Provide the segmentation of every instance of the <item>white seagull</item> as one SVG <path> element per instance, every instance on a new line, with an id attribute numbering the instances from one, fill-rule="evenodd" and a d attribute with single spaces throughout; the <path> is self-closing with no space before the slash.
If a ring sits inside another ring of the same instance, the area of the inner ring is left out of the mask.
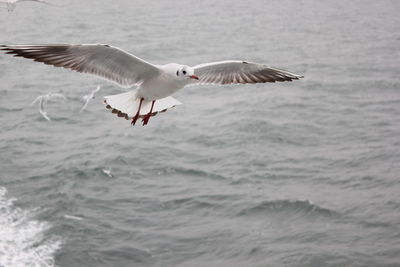
<path id="1" fill-rule="evenodd" d="M 85 102 L 85 103 L 80 110 L 80 112 L 82 112 L 86 109 L 88 105 L 92 98 L 93 100 L 96 92 L 97 93 L 101 88 L 100 86 L 97 86 L 97 88 L 93 90 L 87 95 L 85 95 L 82 97 Z"/>
<path id="2" fill-rule="evenodd" d="M 131 120 L 133 126 L 138 119 L 142 118 L 143 126 L 147 124 L 151 116 L 181 104 L 180 102 L 169 96 L 188 85 L 215 84 L 236 84 L 278 82 L 297 80 L 303 76 L 277 69 L 261 64 L 238 60 L 229 60 L 202 64 L 191 67 L 186 65 L 171 63 L 164 65 L 154 65 L 141 59 L 118 48 L 101 44 L 80 44 L 76 45 L 66 44 L 58 45 L 0 45 L 0 50 L 18 57 L 23 57 L 54 66 L 68 68 L 78 72 L 92 74 L 111 81 L 124 88 L 138 87 L 136 89 L 118 95 L 105 96 L 105 103 L 107 108 L 120 117 Z"/>
<path id="3" fill-rule="evenodd" d="M 49 5 L 53 5 L 52 4 L 46 1 L 42 0 L 0 0 L 0 4 L 5 4 L 8 10 L 8 12 L 13 12 L 16 7 L 17 3 L 27 1 L 31 1 L 45 4 Z"/>
<path id="4" fill-rule="evenodd" d="M 45 107 L 50 99 L 57 98 L 65 100 L 66 99 L 64 95 L 56 93 L 49 93 L 47 94 L 38 96 L 31 104 L 32 105 L 38 102 L 39 102 L 39 112 L 45 119 L 49 121 L 51 120 L 46 111 L 45 112 Z"/>

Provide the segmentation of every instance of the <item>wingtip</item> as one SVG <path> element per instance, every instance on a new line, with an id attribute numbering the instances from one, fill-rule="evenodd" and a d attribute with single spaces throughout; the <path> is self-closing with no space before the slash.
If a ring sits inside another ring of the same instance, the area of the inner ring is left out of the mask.
<path id="1" fill-rule="evenodd" d="M 6 53 L 10 54 L 14 52 L 16 48 L 15 45 L 10 45 L 0 44 L 0 50 L 5 51 L 6 51 Z"/>

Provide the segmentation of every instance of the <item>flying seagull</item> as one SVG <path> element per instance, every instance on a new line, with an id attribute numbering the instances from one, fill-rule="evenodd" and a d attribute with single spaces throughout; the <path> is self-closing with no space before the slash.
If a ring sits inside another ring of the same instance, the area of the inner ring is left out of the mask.
<path id="1" fill-rule="evenodd" d="M 49 5 L 53 5 L 52 4 L 46 1 L 42 0 L 0 0 L 0 4 L 6 4 L 6 6 L 8 10 L 8 12 L 13 12 L 16 7 L 17 3 L 27 1 L 31 1 L 45 4 Z"/>
<path id="2" fill-rule="evenodd" d="M 95 96 L 95 92 L 96 93 L 102 88 L 99 86 L 97 86 L 97 88 L 93 90 L 87 95 L 85 95 L 82 97 L 85 102 L 85 103 L 80 110 L 80 112 L 82 112 L 86 109 L 88 105 L 92 98 L 93 100 Z"/>
<path id="3" fill-rule="evenodd" d="M 150 117 L 182 103 L 170 96 L 177 91 L 188 85 L 217 84 L 221 85 L 230 84 L 237 84 L 279 82 L 297 80 L 303 76 L 277 69 L 261 64 L 238 60 L 229 60 L 202 64 L 191 67 L 186 65 L 171 63 L 164 65 L 154 65 L 116 47 L 100 44 L 81 44 L 75 45 L 65 44 L 57 45 L 0 45 L 0 50 L 18 57 L 23 57 L 54 66 L 68 68 L 78 72 L 92 74 L 111 81 L 124 88 L 138 87 L 136 89 L 121 94 L 106 96 L 104 102 L 107 108 L 120 117 L 130 120 L 133 126 L 141 118 L 144 126 L 148 123 Z"/>
<path id="4" fill-rule="evenodd" d="M 64 100 L 66 99 L 64 95 L 56 93 L 49 93 L 47 94 L 38 96 L 31 104 L 32 105 L 38 102 L 39 102 L 39 112 L 45 119 L 49 121 L 51 120 L 46 111 L 45 110 L 45 106 L 50 99 L 56 98 L 60 98 Z"/>

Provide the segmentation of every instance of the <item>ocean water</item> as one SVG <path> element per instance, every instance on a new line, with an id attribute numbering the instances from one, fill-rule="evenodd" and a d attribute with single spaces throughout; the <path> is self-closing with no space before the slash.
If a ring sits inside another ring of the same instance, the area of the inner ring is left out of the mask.
<path id="1" fill-rule="evenodd" d="M 289 83 L 250 85 L 189 87 L 173 95 L 184 104 L 152 118 L 146 127 L 131 125 L 105 109 L 101 96 L 123 92 L 117 86 L 96 78 L 6 55 L 0 55 L 0 267 L 39 266 L 77 267 L 176 266 L 182 267 L 221 266 L 400 266 L 400 15 L 400 2 L 395 0 L 318 1 L 314 0 L 187 1 L 103 0 L 94 1 L 52 0 L 59 6 L 53 7 L 31 2 L 19 3 L 14 12 L 0 11 L 0 43 L 10 44 L 71 43 L 103 43 L 117 46 L 153 63 L 161 64 L 173 62 L 191 65 L 219 60 L 236 59 L 260 62 L 306 76 L 302 80 Z M 37 104 L 31 105 L 34 99 L 49 92 L 64 94 L 67 100 L 49 100 L 46 106 L 49 121 L 42 117 Z M 102 88 L 84 112 L 79 112 L 84 103 L 82 97 L 98 86 Z"/>

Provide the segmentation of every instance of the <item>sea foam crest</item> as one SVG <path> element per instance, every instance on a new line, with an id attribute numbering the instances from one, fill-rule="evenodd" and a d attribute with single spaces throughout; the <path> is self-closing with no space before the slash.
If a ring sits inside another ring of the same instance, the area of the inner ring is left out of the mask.
<path id="1" fill-rule="evenodd" d="M 28 266 L 37 267 L 42 267 L 55 266 L 53 254 L 61 247 L 61 240 L 44 240 L 44 234 L 49 227 L 49 223 L 34 220 L 32 211 L 22 209 L 14 206 L 13 203 L 16 199 L 6 198 L 7 191 L 4 187 L 0 187 L 0 267 L 24 267 Z"/>

